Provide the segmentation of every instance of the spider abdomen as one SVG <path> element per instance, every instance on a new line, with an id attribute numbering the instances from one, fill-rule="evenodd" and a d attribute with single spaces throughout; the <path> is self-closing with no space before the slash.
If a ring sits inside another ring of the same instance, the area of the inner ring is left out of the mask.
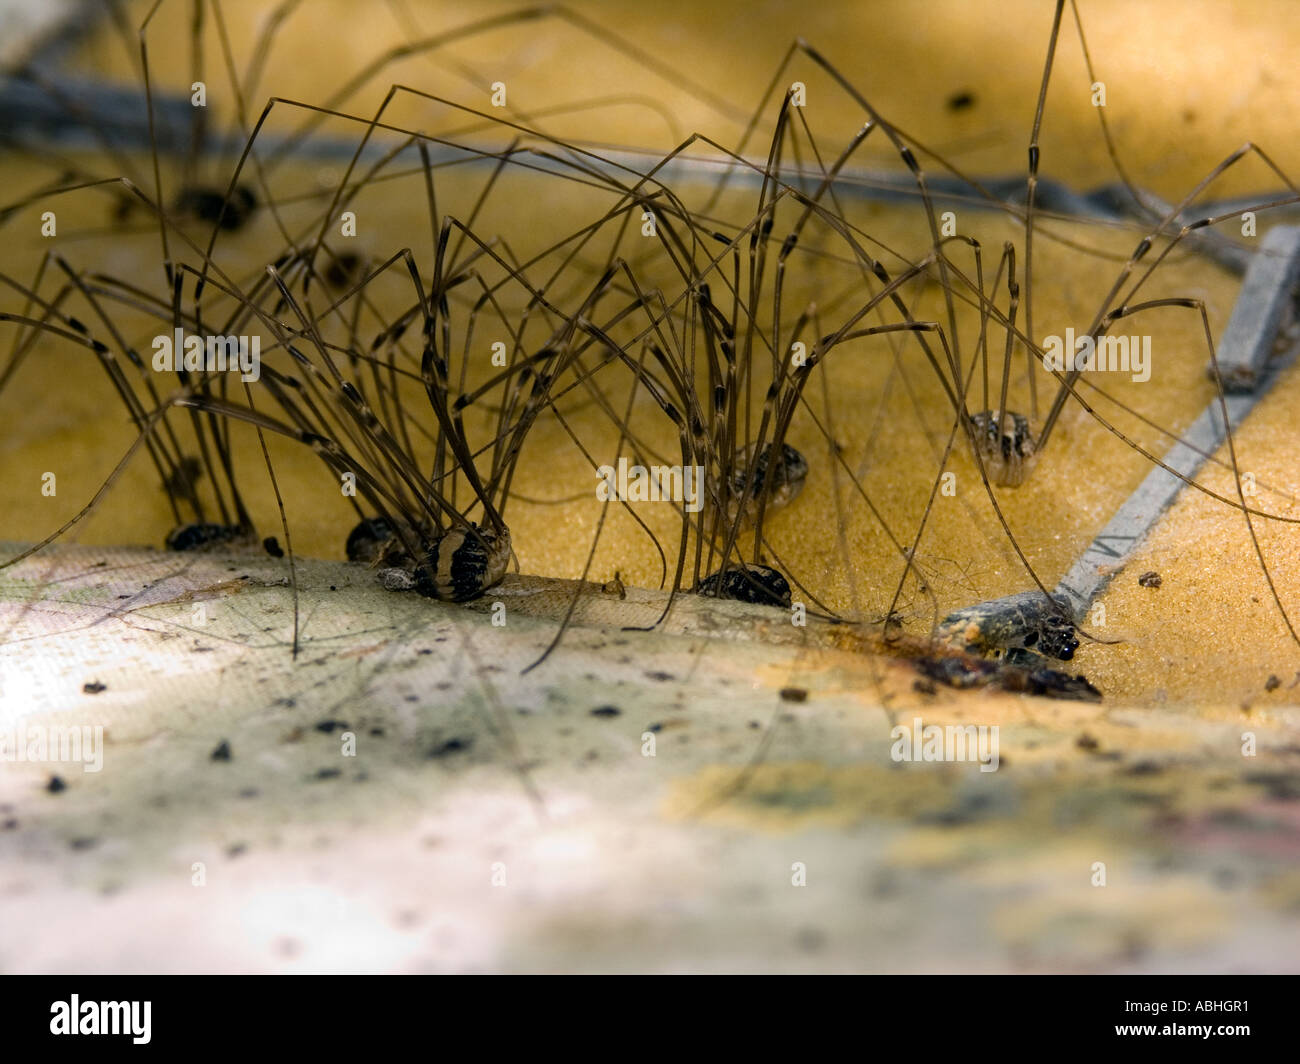
<path id="1" fill-rule="evenodd" d="M 453 528 L 436 540 L 414 572 L 414 589 L 424 596 L 458 602 L 475 599 L 504 577 L 511 551 L 509 530 L 503 527 L 498 530 L 471 525 L 463 528 Z"/>

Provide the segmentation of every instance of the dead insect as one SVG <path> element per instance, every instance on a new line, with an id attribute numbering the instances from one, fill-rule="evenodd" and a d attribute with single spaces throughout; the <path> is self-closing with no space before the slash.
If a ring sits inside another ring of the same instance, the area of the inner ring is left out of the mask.
<path id="1" fill-rule="evenodd" d="M 1071 618 L 1068 601 L 1062 596 L 1048 596 L 1036 590 L 977 604 L 951 613 L 939 625 L 937 634 L 940 639 L 968 651 L 994 657 L 1005 657 L 1023 664 L 1039 655 L 1069 661 L 1080 644 Z"/>

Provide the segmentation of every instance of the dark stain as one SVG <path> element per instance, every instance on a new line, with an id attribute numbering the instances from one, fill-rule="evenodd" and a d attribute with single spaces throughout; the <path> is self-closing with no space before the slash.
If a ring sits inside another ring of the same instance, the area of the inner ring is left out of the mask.
<path id="1" fill-rule="evenodd" d="M 803 790 L 789 790 L 757 792 L 752 795 L 752 799 L 756 804 L 767 807 L 784 808 L 795 811 L 800 811 L 833 805 L 834 797 L 829 787 L 815 786 Z"/>
<path id="2" fill-rule="evenodd" d="M 1264 787 L 1268 798 L 1281 801 L 1294 801 L 1300 798 L 1300 772 L 1270 772 L 1266 771 L 1247 774 L 1243 777 L 1246 783 Z"/>
<path id="3" fill-rule="evenodd" d="M 977 96 L 971 90 L 959 90 L 948 97 L 946 104 L 947 109 L 954 114 L 970 110 L 977 104 Z"/>
<path id="4" fill-rule="evenodd" d="M 923 814 L 917 817 L 918 823 L 926 823 L 944 827 L 954 827 L 986 820 L 997 813 L 992 795 L 978 793 L 966 796 L 951 808 L 928 814 Z"/>
<path id="5" fill-rule="evenodd" d="M 426 756 L 430 758 L 439 758 L 460 752 L 467 751 L 473 744 L 473 738 L 466 738 L 454 737 L 434 746 Z"/>
<path id="6" fill-rule="evenodd" d="M 1116 791 L 1116 797 L 1123 802 L 1139 805 L 1154 806 L 1164 806 L 1171 800 L 1171 795 L 1153 793 L 1145 791 L 1127 790 Z"/>
<path id="7" fill-rule="evenodd" d="M 1215 885 L 1221 889 L 1230 889 L 1238 883 L 1240 878 L 1236 870 L 1229 867 L 1218 867 L 1212 873 L 1212 878 Z"/>
<path id="8" fill-rule="evenodd" d="M 210 753 L 210 759 L 216 761 L 229 762 L 232 758 L 231 748 L 228 741 L 223 739 L 214 750 Z"/>
<path id="9" fill-rule="evenodd" d="M 321 273 L 326 283 L 335 288 L 343 288 L 347 286 L 361 273 L 362 261 L 360 256 L 353 252 L 343 252 L 330 262 Z"/>

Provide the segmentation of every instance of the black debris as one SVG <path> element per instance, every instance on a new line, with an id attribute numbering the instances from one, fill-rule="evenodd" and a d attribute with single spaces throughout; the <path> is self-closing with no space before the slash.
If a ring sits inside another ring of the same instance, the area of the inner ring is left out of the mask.
<path id="1" fill-rule="evenodd" d="M 468 750 L 473 744 L 473 738 L 451 738 L 433 747 L 428 754 L 428 758 L 438 758 Z"/>
<path id="2" fill-rule="evenodd" d="M 994 662 L 967 656 L 946 656 L 934 658 L 921 658 L 916 661 L 916 666 L 926 678 L 956 688 L 968 688 L 989 683 L 999 673 L 999 666 Z"/>
<path id="3" fill-rule="evenodd" d="M 1294 801 L 1300 799 L 1300 772 L 1276 771 L 1262 771 L 1246 774 L 1243 778 L 1247 783 L 1264 787 L 1268 798 L 1281 801 Z"/>
<path id="4" fill-rule="evenodd" d="M 995 684 L 1007 691 L 1086 701 L 1101 701 L 1102 693 L 1081 675 L 1071 676 L 1056 669 L 1003 664 L 969 655 L 916 658 L 915 667 L 928 679 L 956 688 L 970 688 Z"/>
<path id="5" fill-rule="evenodd" d="M 327 284 L 334 288 L 344 288 L 360 273 L 362 265 L 361 257 L 353 251 L 339 253 L 323 270 L 322 275 Z"/>
<path id="6" fill-rule="evenodd" d="M 244 530 L 237 526 L 230 526 L 207 523 L 195 523 L 177 527 L 168 534 L 165 541 L 166 549 L 174 551 L 192 551 L 213 548 L 240 538 L 244 534 Z"/>
<path id="7" fill-rule="evenodd" d="M 1026 685 L 1022 687 L 1016 685 L 1017 676 L 1000 676 L 1000 683 L 1006 690 L 1023 690 L 1035 695 L 1085 701 L 1101 701 L 1103 694 L 1080 673 L 1073 676 L 1057 670 L 1046 668 L 1014 671 L 1026 673 Z"/>

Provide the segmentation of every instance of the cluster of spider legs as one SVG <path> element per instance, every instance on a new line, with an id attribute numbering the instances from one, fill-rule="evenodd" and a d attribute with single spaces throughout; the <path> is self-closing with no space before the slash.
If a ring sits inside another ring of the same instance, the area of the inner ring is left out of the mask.
<path id="1" fill-rule="evenodd" d="M 853 620 L 783 562 L 770 532 L 776 522 L 825 523 L 797 500 L 816 478 L 846 483 L 875 521 L 899 575 L 882 619 L 894 618 L 906 588 L 923 595 L 929 581 L 915 561 L 946 469 L 955 455 L 970 463 L 1011 544 L 998 493 L 1030 482 L 1072 400 L 1104 431 L 1119 433 L 1084 392 L 1083 370 L 1044 371 L 1033 320 L 1034 239 L 1056 239 L 1035 202 L 1045 93 L 1067 0 L 1057 4 L 1030 145 L 1024 203 L 1001 201 L 968 179 L 968 201 L 1023 228 L 1023 246 L 1004 240 L 990 272 L 986 243 L 942 227 L 934 175 L 962 175 L 883 115 L 827 58 L 802 40 L 793 45 L 738 142 L 728 147 L 701 130 L 649 162 L 547 134 L 545 122 L 481 109 L 395 84 L 374 113 L 350 114 L 347 100 L 396 56 L 380 57 L 321 105 L 274 97 L 253 111 L 269 41 L 288 13 L 269 20 L 242 75 L 213 7 L 232 75 L 227 102 L 243 147 L 214 162 L 233 137 L 197 128 L 177 174 L 159 145 L 148 94 L 149 168 L 105 132 L 94 164 L 58 153 L 58 176 L 0 210 L 0 225 L 22 227 L 44 211 L 99 196 L 112 240 L 157 241 L 161 259 L 151 277 L 107 269 L 91 243 L 54 242 L 31 277 L 0 276 L 19 304 L 0 311 L 13 336 L 0 390 L 29 358 L 83 353 L 100 366 L 133 423 L 134 439 L 92 500 L 24 558 L 87 515 L 141 452 L 158 471 L 176 522 L 165 545 L 181 551 L 258 544 L 281 554 L 278 537 L 260 538 L 245 498 L 246 477 L 264 474 L 273 486 L 291 566 L 294 513 L 285 503 L 267 440 L 278 436 L 313 452 L 354 513 L 338 537 L 350 560 L 372 566 L 386 586 L 462 603 L 503 580 L 516 550 L 506 514 L 519 504 L 515 473 L 566 440 L 593 471 L 625 455 L 702 470 L 701 507 L 675 504 L 677 531 L 665 547 L 642 506 L 622 498 L 592 499 L 590 563 L 610 508 L 624 510 L 659 555 L 663 586 L 788 609 L 797 598 L 832 620 Z M 919 519 L 906 532 L 878 508 L 832 424 L 833 395 L 846 378 L 879 373 L 875 350 L 921 365 L 942 455 Z M 1138 214 L 1135 240 L 1084 335 L 1095 343 L 1118 322 L 1172 307 L 1202 318 L 1213 363 L 1206 310 L 1196 298 L 1145 295 L 1157 267 L 1232 212 L 1188 214 L 1205 187 L 1245 156 L 1263 160 L 1287 187 L 1273 205 L 1300 199 L 1294 186 L 1255 145 L 1229 156 L 1177 205 Z M 1010 612 L 957 611 L 931 627 L 942 640 L 1011 661 L 1069 660 L 1080 640 L 1063 603 L 1036 589 Z M 905 169 L 919 230 L 916 247 L 897 249 L 875 235 L 848 191 L 863 150 L 883 144 Z M 159 375 L 141 350 L 151 334 L 258 336 L 262 364 L 251 382 L 198 361 Z M 860 108 L 861 126 L 834 144 L 815 130 L 788 68 L 798 59 Z M 327 188 L 305 196 L 285 192 L 302 178 L 294 154 L 326 129 L 345 163 Z M 401 197 L 421 220 L 354 245 L 356 217 L 381 197 Z M 414 100 L 449 132 L 431 133 L 389 115 Z M 462 37 L 544 17 L 532 8 L 457 29 Z M 519 202 L 569 200 L 567 213 L 539 207 L 514 229 L 505 222 Z M 598 39 L 631 62 L 646 62 L 632 45 L 601 29 Z M 403 45 L 402 57 L 441 48 L 443 35 Z M 550 11 L 576 33 L 595 33 L 585 17 Z M 1247 521 L 1277 516 L 1223 496 Z M 140 68 L 148 81 L 147 21 L 139 36 Z M 296 126 L 279 140 L 265 132 L 287 115 Z M 255 440 L 255 464 L 235 452 Z M 1038 389 L 1053 389 L 1042 415 Z"/>

